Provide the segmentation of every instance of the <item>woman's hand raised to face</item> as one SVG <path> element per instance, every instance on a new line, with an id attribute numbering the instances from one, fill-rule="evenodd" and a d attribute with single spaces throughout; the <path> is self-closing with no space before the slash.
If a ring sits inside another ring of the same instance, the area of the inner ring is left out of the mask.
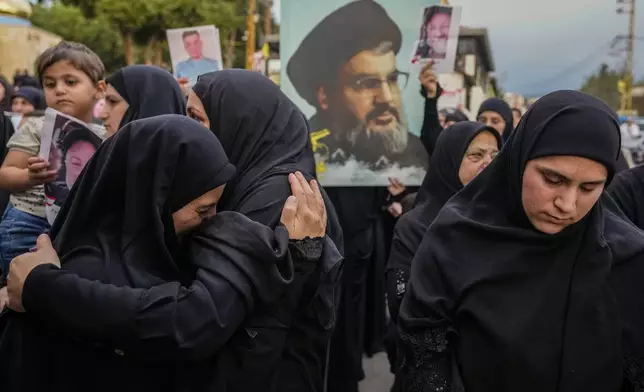
<path id="1" fill-rule="evenodd" d="M 300 172 L 289 174 L 289 181 L 293 195 L 286 200 L 282 213 L 280 222 L 287 228 L 289 234 L 289 238 L 293 240 L 300 240 L 306 237 L 322 237 L 325 235 L 327 222 L 327 214 L 325 204 L 317 181 L 313 180 L 309 184 Z"/>

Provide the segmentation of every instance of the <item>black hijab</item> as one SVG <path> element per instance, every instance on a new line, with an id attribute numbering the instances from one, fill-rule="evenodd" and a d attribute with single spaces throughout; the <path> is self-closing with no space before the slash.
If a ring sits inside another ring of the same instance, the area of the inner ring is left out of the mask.
<path id="1" fill-rule="evenodd" d="M 315 163 L 309 137 L 309 126 L 304 116 L 292 101 L 271 81 L 259 73 L 242 70 L 224 70 L 200 75 L 193 89 L 202 102 L 210 122 L 210 128 L 219 139 L 230 160 L 236 165 L 238 174 L 235 179 L 231 181 L 222 198 L 222 203 L 234 211 L 257 190 L 256 185 L 268 177 L 300 171 L 309 178 L 315 178 Z"/>
<path id="2" fill-rule="evenodd" d="M 505 123 L 505 129 L 503 133 L 503 140 L 508 140 L 509 137 L 514 128 L 514 121 L 513 117 L 512 110 L 508 104 L 504 100 L 493 97 L 495 98 L 490 98 L 483 102 L 480 107 L 477 116 L 477 120 L 481 113 L 488 111 L 492 111 L 497 113 L 504 119 Z"/>
<path id="3" fill-rule="evenodd" d="M 11 110 L 11 102 L 14 90 L 11 84 L 4 76 L 0 75 L 0 84 L 4 87 L 5 93 L 4 97 L 0 101 L 0 115 L 5 111 L 10 112 Z"/>
<path id="4" fill-rule="evenodd" d="M 610 195 L 629 219 L 640 229 L 644 229 L 644 165 L 639 165 L 629 169 L 618 173 L 608 189 Z"/>
<path id="5" fill-rule="evenodd" d="M 463 187 L 459 177 L 459 172 L 463 157 L 473 139 L 482 132 L 489 132 L 495 136 L 500 149 L 502 142 L 501 137 L 495 129 L 480 123 L 466 121 L 452 125 L 442 132 L 438 139 L 434 155 L 432 155 L 430 165 L 422 185 L 416 197 L 416 203 L 414 208 L 399 219 L 394 229 L 392 243 L 386 271 L 394 271 L 396 283 L 394 290 L 392 281 L 388 281 L 390 301 L 390 305 L 400 305 L 392 298 L 400 298 L 405 292 L 412 261 L 427 229 L 445 203 Z M 393 321 L 397 319 L 398 313 L 398 306 L 389 306 Z"/>
<path id="6" fill-rule="evenodd" d="M 452 122 L 456 123 L 465 121 L 469 121 L 466 115 L 461 111 L 457 109 L 452 112 L 446 114 L 445 117 L 445 122 Z"/>
<path id="7" fill-rule="evenodd" d="M 620 134 L 616 115 L 608 106 L 594 97 L 576 91 L 560 91 L 544 96 L 531 107 L 492 164 L 445 205 L 429 228 L 413 261 L 409 287 L 402 304 L 399 320 L 403 341 L 437 332 L 448 334 L 448 343 L 459 372 L 447 377 L 456 386 L 461 380 L 467 392 L 488 391 L 618 391 L 622 383 L 622 375 L 642 368 L 644 316 L 640 310 L 644 301 L 638 278 L 644 270 L 644 242 L 642 233 L 623 218 L 611 199 L 604 193 L 584 219 L 553 236 L 534 230 L 523 209 L 521 197 L 523 172 L 529 159 L 555 155 L 572 155 L 588 158 L 607 166 L 609 183 L 613 175 L 620 147 Z M 411 365 L 402 369 L 403 377 L 410 377 L 414 370 Z"/>
<path id="8" fill-rule="evenodd" d="M 130 123 L 100 147 L 71 191 L 67 202 L 61 210 L 51 232 L 55 247 L 64 264 L 65 256 L 91 244 L 103 250 L 106 271 L 95 271 L 97 280 L 101 280 L 113 268 L 124 270 L 127 281 L 110 283 L 142 288 L 175 280 L 180 267 L 176 265 L 178 246 L 171 215 L 193 200 L 230 180 L 235 172 L 217 138 L 196 122 L 183 116 L 163 115 Z"/>
<path id="9" fill-rule="evenodd" d="M 219 139 L 230 160 L 237 167 L 237 176 L 228 183 L 218 206 L 223 210 L 235 211 L 272 228 L 278 224 L 284 203 L 291 193 L 287 175 L 298 170 L 309 180 L 315 177 L 315 163 L 309 137 L 308 123 L 301 112 L 272 81 L 258 73 L 241 70 L 224 70 L 201 75 L 192 90 L 203 103 L 212 131 Z M 249 350 L 245 355 L 258 358 L 267 357 L 272 358 L 249 375 L 243 372 L 241 378 L 253 379 L 257 386 L 245 388 L 250 391 L 265 385 L 262 380 L 272 376 L 276 390 L 322 390 L 327 358 L 327 344 L 334 327 L 337 310 L 338 288 L 342 260 L 323 254 L 315 270 L 297 275 L 294 283 L 282 299 L 271 307 L 258 310 L 248 323 L 257 326 L 265 326 L 275 341 L 260 354 Z M 327 235 L 343 253 L 342 233 L 336 213 L 327 195 L 322 188 L 328 215 Z M 281 337 L 281 332 L 274 329 L 275 323 L 287 326 L 287 334 Z M 296 264 L 296 269 L 304 266 Z"/>
<path id="10" fill-rule="evenodd" d="M 112 85 L 129 105 L 127 110 L 119 126 L 120 129 L 131 121 L 166 114 L 186 114 L 186 105 L 184 97 L 178 84 L 170 73 L 156 66 L 142 65 L 133 65 L 122 68 L 106 79 L 107 84 Z"/>
<path id="11" fill-rule="evenodd" d="M 472 140 L 480 133 L 487 131 L 493 134 L 499 141 L 499 148 L 502 143 L 501 137 L 495 129 L 476 122 L 462 121 L 449 127 L 439 136 L 435 151 L 430 160 L 430 165 L 417 196 L 415 205 L 421 205 L 430 199 L 439 199 L 441 207 L 449 198 L 463 187 L 458 176 L 463 156 Z"/>

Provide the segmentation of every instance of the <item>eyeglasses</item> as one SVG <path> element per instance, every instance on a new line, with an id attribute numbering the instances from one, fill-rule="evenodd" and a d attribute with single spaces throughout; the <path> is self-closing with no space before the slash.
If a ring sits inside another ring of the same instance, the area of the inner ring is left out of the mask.
<path id="1" fill-rule="evenodd" d="M 467 151 L 465 155 L 470 161 L 474 162 L 478 162 L 482 160 L 483 158 L 488 157 L 492 160 L 498 155 L 498 150 L 492 150 L 488 151 L 482 150 L 475 150 L 473 151 Z"/>
<path id="2" fill-rule="evenodd" d="M 354 90 L 361 93 L 367 93 L 376 94 L 381 91 L 384 83 L 386 83 L 391 91 L 401 91 L 406 87 L 409 79 L 409 73 L 396 70 L 390 74 L 385 78 L 380 78 L 373 76 L 364 77 L 357 79 L 350 84 L 350 87 Z"/>

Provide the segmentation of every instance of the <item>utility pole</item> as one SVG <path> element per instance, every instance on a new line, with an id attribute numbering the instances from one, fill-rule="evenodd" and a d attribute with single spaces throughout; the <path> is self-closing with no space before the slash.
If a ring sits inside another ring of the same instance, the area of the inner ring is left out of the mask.
<path id="1" fill-rule="evenodd" d="M 267 6 L 265 7 L 264 18 L 264 32 L 266 39 L 272 32 L 272 14 L 271 10 L 273 5 L 273 0 L 268 0 L 267 2 Z"/>
<path id="2" fill-rule="evenodd" d="M 246 32 L 247 30 L 246 39 L 246 69 L 253 69 L 253 56 L 255 52 L 256 48 L 256 30 L 255 32 L 256 25 L 256 0 L 248 0 L 247 12 L 246 25 Z"/>
<path id="3" fill-rule="evenodd" d="M 631 6 L 626 10 L 623 8 L 618 8 L 617 12 L 620 14 L 623 13 L 628 13 L 628 33 L 626 37 L 627 44 L 626 53 L 626 59 L 623 78 L 623 83 L 620 83 L 623 91 L 622 92 L 620 111 L 621 112 L 627 115 L 632 115 L 633 108 L 632 103 L 632 91 L 634 78 L 633 71 L 634 44 L 635 38 L 635 26 L 636 0 L 617 0 L 618 4 L 622 4 L 625 6 Z"/>

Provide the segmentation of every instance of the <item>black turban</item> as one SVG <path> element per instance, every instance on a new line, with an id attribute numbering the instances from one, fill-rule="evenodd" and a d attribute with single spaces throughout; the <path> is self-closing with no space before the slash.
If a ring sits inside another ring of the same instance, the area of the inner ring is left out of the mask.
<path id="1" fill-rule="evenodd" d="M 392 50 L 397 54 L 401 48 L 402 35 L 400 30 L 381 5 L 372 0 L 359 0 L 350 3 L 334 11 L 321 21 L 303 40 L 289 61 L 287 67 L 287 74 L 298 93 L 313 106 L 318 107 L 316 92 L 319 87 L 334 81 L 337 77 L 339 69 L 350 59 L 361 51 L 374 49 L 380 44 L 387 41 L 392 44 Z"/>

